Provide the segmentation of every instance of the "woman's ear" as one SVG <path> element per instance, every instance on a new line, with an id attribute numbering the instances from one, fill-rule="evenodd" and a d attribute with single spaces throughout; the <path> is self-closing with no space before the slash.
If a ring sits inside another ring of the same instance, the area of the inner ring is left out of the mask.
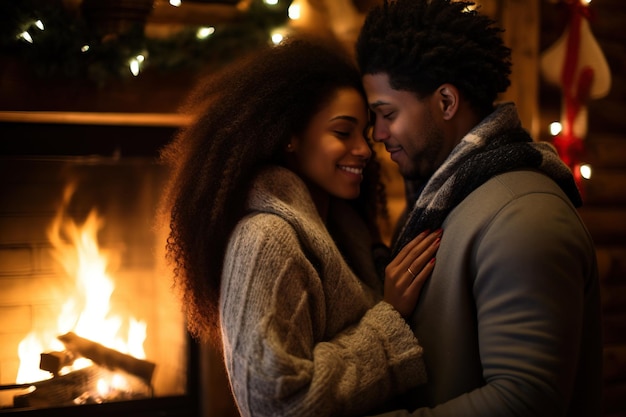
<path id="1" fill-rule="evenodd" d="M 292 153 L 296 150 L 297 138 L 298 137 L 293 136 L 285 147 L 285 151 L 288 153 Z"/>
<path id="2" fill-rule="evenodd" d="M 296 153 L 296 146 L 297 142 L 295 138 L 291 138 L 289 142 L 284 146 L 284 161 L 287 168 L 291 169 L 296 173 L 298 166 L 298 156 Z"/>
<path id="3" fill-rule="evenodd" d="M 453 84 L 446 83 L 439 86 L 436 93 L 438 97 L 440 109 L 442 113 L 444 120 L 450 120 L 456 113 L 459 107 L 459 103 L 460 97 L 459 91 Z"/>

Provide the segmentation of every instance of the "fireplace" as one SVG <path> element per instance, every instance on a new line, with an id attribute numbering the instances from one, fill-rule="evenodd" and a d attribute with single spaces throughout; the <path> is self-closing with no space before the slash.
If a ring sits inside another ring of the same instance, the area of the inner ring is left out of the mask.
<path id="1" fill-rule="evenodd" d="M 35 120 L 10 119 L 0 123 L 0 321 L 0 414 L 60 416 L 84 415 L 169 416 L 233 415 L 225 399 L 229 393 L 218 357 L 191 339 L 186 331 L 184 318 L 163 268 L 162 233 L 154 224 L 154 216 L 165 176 L 163 168 L 156 163 L 157 150 L 170 139 L 184 119 L 155 116 L 146 121 L 144 117 L 99 117 L 74 114 L 78 121 L 51 121 L 50 114 L 39 114 Z"/>

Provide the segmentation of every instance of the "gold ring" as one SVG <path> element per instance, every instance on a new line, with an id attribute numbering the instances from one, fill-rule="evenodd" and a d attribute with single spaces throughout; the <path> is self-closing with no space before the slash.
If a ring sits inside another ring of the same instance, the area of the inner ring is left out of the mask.
<path id="1" fill-rule="evenodd" d="M 416 278 L 416 274 L 409 268 L 411 267 L 408 267 L 407 270 L 412 277 L 415 278 Z"/>

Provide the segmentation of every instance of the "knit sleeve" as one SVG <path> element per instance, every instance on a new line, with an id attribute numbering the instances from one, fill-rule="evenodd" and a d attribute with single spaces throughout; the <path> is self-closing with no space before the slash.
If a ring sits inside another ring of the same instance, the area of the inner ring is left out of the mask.
<path id="1" fill-rule="evenodd" d="M 301 250 L 296 235 L 277 216 L 256 216 L 235 231 L 228 250 L 225 274 L 229 279 L 222 289 L 222 324 L 226 365 L 234 395 L 243 416 L 350 416 L 372 410 L 394 395 L 399 394 L 425 381 L 421 348 L 407 324 L 390 305 L 382 301 L 368 309 L 363 316 L 332 337 L 325 337 L 326 322 L 335 319 L 327 316 L 326 297 L 322 283 L 314 265 Z M 345 309 L 353 308 L 350 300 L 345 300 Z M 235 257 L 243 252 L 248 256 Z"/>

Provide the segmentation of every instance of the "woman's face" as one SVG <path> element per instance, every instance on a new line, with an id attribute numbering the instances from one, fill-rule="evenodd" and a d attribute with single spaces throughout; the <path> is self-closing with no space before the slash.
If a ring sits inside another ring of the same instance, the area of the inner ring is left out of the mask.
<path id="1" fill-rule="evenodd" d="M 358 197 L 364 169 L 372 153 L 364 135 L 367 124 L 366 102 L 356 89 L 346 87 L 338 90 L 333 98 L 312 119 L 302 135 L 293 138 L 288 149 L 291 156 L 291 168 L 299 174 L 308 184 L 339 198 L 352 199 Z"/>

